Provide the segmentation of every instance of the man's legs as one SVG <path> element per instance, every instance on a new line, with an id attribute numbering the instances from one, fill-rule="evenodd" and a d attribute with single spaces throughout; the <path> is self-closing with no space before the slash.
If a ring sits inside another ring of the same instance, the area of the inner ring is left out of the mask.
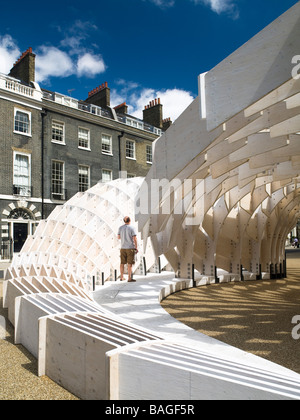
<path id="1" fill-rule="evenodd" d="M 127 259 L 126 250 L 122 249 L 120 251 L 120 279 L 121 281 L 124 280 L 124 272 L 125 264 L 127 263 Z"/>
<path id="2" fill-rule="evenodd" d="M 120 280 L 124 280 L 124 272 L 125 264 L 127 264 L 128 280 L 129 281 L 135 281 L 133 280 L 132 279 L 132 267 L 134 263 L 134 259 L 135 251 L 130 249 L 130 250 L 121 249 L 121 253 L 120 276 Z"/>
<path id="3" fill-rule="evenodd" d="M 132 271 L 132 264 L 127 264 L 128 270 L 128 281 L 132 280 L 131 279 Z"/>
<path id="4" fill-rule="evenodd" d="M 124 264 L 120 264 L 120 279 L 121 281 L 124 280 L 124 269 L 125 265 Z M 132 266 L 131 264 L 127 264 L 128 270 L 128 281 L 131 281 L 132 271 Z"/>
<path id="5" fill-rule="evenodd" d="M 124 264 L 120 264 L 120 280 L 121 280 L 125 279 L 123 278 L 124 274 Z"/>

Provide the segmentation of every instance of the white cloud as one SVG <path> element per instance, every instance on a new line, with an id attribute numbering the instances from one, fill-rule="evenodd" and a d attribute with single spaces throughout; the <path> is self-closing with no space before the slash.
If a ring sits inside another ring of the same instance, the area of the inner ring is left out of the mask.
<path id="1" fill-rule="evenodd" d="M 95 54 L 93 51 L 99 47 L 94 44 L 88 48 L 84 45 L 89 35 L 89 31 L 93 30 L 97 30 L 97 27 L 91 23 L 77 20 L 69 28 L 65 29 L 63 35 L 64 37 L 57 46 L 49 45 L 51 46 L 42 45 L 35 47 L 36 59 L 36 81 L 40 83 L 48 83 L 52 77 L 67 77 L 73 75 L 80 77 L 88 77 L 92 78 L 106 70 L 105 62 L 100 54 Z M 8 74 L 14 63 L 21 55 L 20 50 L 10 35 L 0 36 L 0 73 Z M 58 32 L 63 32 L 60 28 Z"/>
<path id="2" fill-rule="evenodd" d="M 175 3 L 175 0 L 149 0 L 157 6 L 163 9 L 170 8 L 168 7 L 173 7 Z"/>
<path id="3" fill-rule="evenodd" d="M 47 81 L 51 77 L 66 77 L 71 75 L 75 73 L 76 68 L 72 60 L 67 53 L 55 47 L 42 46 L 37 50 L 36 61 L 36 82 L 43 82 Z"/>
<path id="4" fill-rule="evenodd" d="M 66 52 L 55 47 L 51 47 L 41 46 L 37 52 L 36 59 L 36 78 L 37 82 L 44 82 L 48 81 L 50 77 L 67 77 L 71 75 L 76 75 L 79 77 L 90 77 L 92 78 L 99 74 L 104 72 L 106 68 L 104 61 L 100 55 L 95 55 L 90 53 L 84 52 L 76 57 L 72 53 L 72 57 Z"/>
<path id="5" fill-rule="evenodd" d="M 129 100 L 129 110 L 132 115 L 137 117 L 138 118 L 142 119 L 143 118 L 143 114 L 142 112 L 145 106 L 149 104 L 149 102 L 156 98 L 158 98 L 157 94 L 155 90 L 150 88 L 145 88 L 141 90 L 137 90 L 130 95 Z"/>
<path id="6" fill-rule="evenodd" d="M 111 91 L 111 104 L 113 107 L 121 103 L 126 102 L 128 106 L 128 110 L 129 114 L 141 119 L 143 118 L 143 110 L 145 106 L 149 104 L 149 102 L 155 99 L 160 98 L 163 108 L 163 118 L 170 118 L 174 122 L 179 116 L 190 104 L 194 99 L 191 93 L 187 91 L 175 88 L 173 89 L 161 90 L 161 91 L 150 88 L 146 88 L 138 89 L 136 84 L 132 82 L 126 83 L 124 80 L 124 87 L 118 91 L 114 90 Z"/>
<path id="7" fill-rule="evenodd" d="M 236 4 L 237 0 L 191 0 L 195 5 L 199 4 L 203 4 L 211 8 L 211 10 L 218 14 L 226 13 L 235 19 L 239 17 L 239 12 Z M 150 1 L 162 9 L 165 9 L 174 6 L 176 0 L 148 0 Z"/>
<path id="8" fill-rule="evenodd" d="M 60 43 L 60 46 L 67 49 L 70 55 L 78 55 L 87 52 L 86 48 L 84 45 L 85 41 L 90 37 L 90 31 L 94 31 L 98 29 L 95 25 L 90 22 L 86 21 L 76 20 L 71 26 L 59 31 L 63 33 L 64 37 Z M 93 45 L 94 48 L 98 46 Z"/>
<path id="9" fill-rule="evenodd" d="M 171 118 L 172 121 L 175 121 L 179 116 L 191 103 L 194 99 L 190 92 L 183 90 L 174 88 L 176 89 L 170 89 L 156 93 L 158 98 L 159 96 L 164 107 L 164 118 L 172 117 Z"/>
<path id="10" fill-rule="evenodd" d="M 15 62 L 19 57 L 21 53 L 19 49 L 14 41 L 10 35 L 5 35 L 1 37 L 0 38 L 0 72 L 6 74 L 8 74 L 12 67 Z"/>
<path id="11" fill-rule="evenodd" d="M 77 64 L 77 73 L 79 77 L 84 76 L 89 77 L 93 77 L 97 75 L 98 74 L 105 72 L 106 68 L 106 66 L 101 56 L 99 55 L 94 55 L 90 53 L 85 53 L 83 56 L 79 57 Z"/>
<path id="12" fill-rule="evenodd" d="M 230 15 L 232 16 L 230 17 L 236 18 L 239 16 L 238 7 L 237 9 L 236 2 L 238 0 L 191 0 L 196 4 L 201 4 L 201 3 L 210 7 L 212 11 L 216 12 L 217 14 L 226 13 Z"/>
<path id="13" fill-rule="evenodd" d="M 78 51 L 80 47 L 82 40 L 80 37 L 74 36 L 68 36 L 62 40 L 60 44 L 63 48 L 67 48 L 69 50 L 70 54 L 73 54 L 73 50 L 75 55 Z"/>

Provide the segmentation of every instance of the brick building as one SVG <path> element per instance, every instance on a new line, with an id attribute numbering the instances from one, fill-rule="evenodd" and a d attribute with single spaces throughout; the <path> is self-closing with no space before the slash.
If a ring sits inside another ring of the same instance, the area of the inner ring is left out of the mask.
<path id="1" fill-rule="evenodd" d="M 142 121 L 129 115 L 126 102 L 114 108 L 110 107 L 110 90 L 106 82 L 89 93 L 86 100 L 79 100 L 54 92 L 43 89 L 35 82 L 35 55 L 30 48 L 20 58 L 13 67 L 9 75 L 0 74 L 0 152 L 0 213 L 1 235 L 1 260 L 10 260 L 13 253 L 19 252 L 29 234 L 33 233 L 40 220 L 48 217 L 56 205 L 61 205 L 79 191 L 84 191 L 102 180 L 104 182 L 123 176 L 146 176 L 152 162 L 152 144 L 172 122 L 162 119 L 162 106 L 159 100 L 155 100 L 145 107 Z"/>

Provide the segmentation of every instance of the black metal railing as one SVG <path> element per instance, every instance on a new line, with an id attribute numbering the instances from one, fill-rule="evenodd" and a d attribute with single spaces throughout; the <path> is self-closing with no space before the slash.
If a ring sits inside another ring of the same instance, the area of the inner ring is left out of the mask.
<path id="1" fill-rule="evenodd" d="M 67 199 L 67 190 L 65 189 L 52 189 L 51 193 L 51 197 L 53 200 L 60 201 L 66 201 Z"/>
<path id="2" fill-rule="evenodd" d="M 0 250 L 1 260 L 12 260 L 13 254 L 13 243 L 12 239 L 1 239 L 0 241 L 1 247 L 0 245 Z"/>
<path id="3" fill-rule="evenodd" d="M 32 195 L 32 186 L 28 186 L 18 185 L 14 184 L 13 187 L 13 195 L 25 197 L 31 197 Z"/>
<path id="4" fill-rule="evenodd" d="M 72 107 L 77 107 L 77 109 L 105 118 L 114 119 L 114 115 L 110 109 L 106 109 L 95 105 L 86 103 L 72 98 L 64 97 L 67 99 L 72 100 Z M 139 129 L 153 133 L 157 135 L 162 135 L 162 130 L 147 123 L 135 117 L 121 114 L 117 113 L 117 120 L 122 123 Z M 47 91 L 43 91 L 43 98 L 56 102 L 56 93 L 51 92 Z M 61 103 L 66 106 L 70 106 L 66 100 L 65 103 Z M 61 98 L 64 95 L 60 95 L 60 104 L 61 102 Z"/>

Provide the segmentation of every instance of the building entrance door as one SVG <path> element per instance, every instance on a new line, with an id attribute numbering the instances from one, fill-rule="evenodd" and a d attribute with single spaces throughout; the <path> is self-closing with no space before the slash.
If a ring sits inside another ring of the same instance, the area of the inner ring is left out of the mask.
<path id="1" fill-rule="evenodd" d="M 27 238 L 28 234 L 28 223 L 13 223 L 13 252 L 18 254 L 21 250 Z"/>

